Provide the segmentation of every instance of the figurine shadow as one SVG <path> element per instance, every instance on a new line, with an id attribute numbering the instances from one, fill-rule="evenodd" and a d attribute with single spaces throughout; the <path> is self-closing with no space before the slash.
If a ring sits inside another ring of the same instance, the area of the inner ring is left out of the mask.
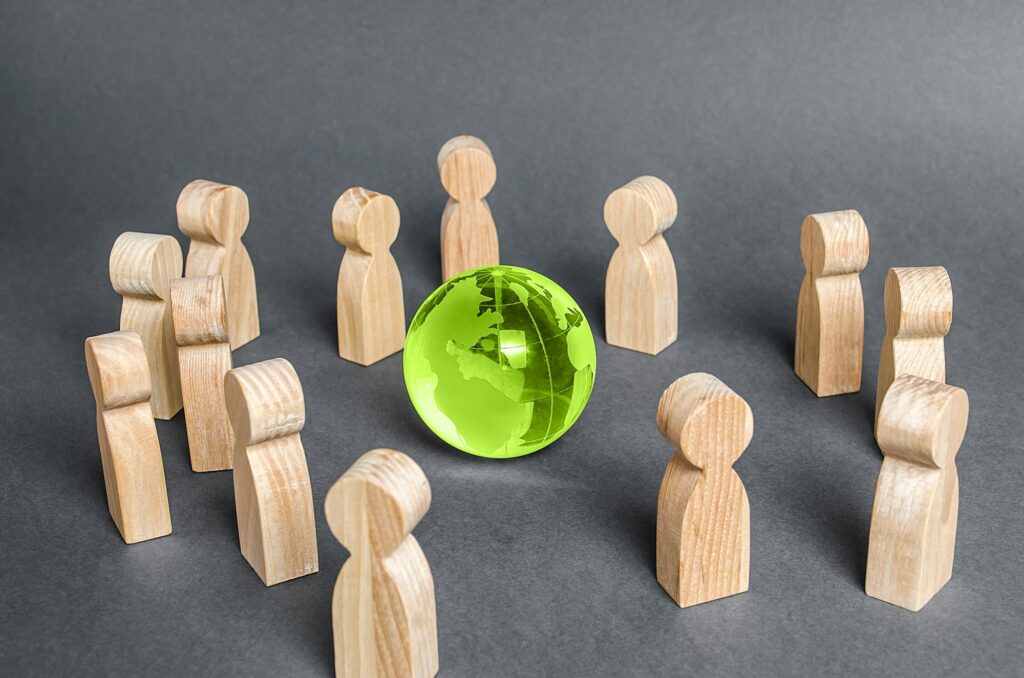
<path id="1" fill-rule="evenodd" d="M 210 519 L 210 523 L 224 535 L 229 535 L 239 549 L 240 547 L 233 482 L 229 490 L 217 492 L 216 497 L 212 502 L 217 507 Z"/>
<path id="2" fill-rule="evenodd" d="M 60 468 L 64 475 L 62 491 L 70 491 L 80 495 L 98 515 L 107 515 L 108 504 L 98 438 L 96 430 L 96 408 L 92 393 L 88 392 L 64 400 L 82 407 L 68 408 L 62 414 L 58 422 L 54 422 L 54 410 L 51 404 L 37 402 L 33 399 L 24 399 L 20 406 L 17 425 L 9 427 L 6 443 L 10 450 L 35 450 L 41 445 L 40 434 L 61 436 L 66 440 L 74 440 L 73 452 L 67 459 L 61 458 L 60 463 L 46 466 L 53 471 Z M 87 389 L 89 381 L 84 377 L 85 368 L 83 363 L 81 370 Z"/>
<path id="3" fill-rule="evenodd" d="M 872 440 L 874 439 L 874 432 L 876 397 L 876 393 L 875 388 L 866 388 L 864 383 L 871 384 L 875 383 L 875 379 L 868 380 L 862 375 L 861 389 L 856 395 L 859 406 L 857 410 L 863 420 L 866 430 L 870 431 Z"/>
<path id="4" fill-rule="evenodd" d="M 818 406 L 822 408 L 829 408 L 828 419 L 842 426 L 842 438 L 850 443 L 850 451 L 861 452 L 862 447 L 872 459 L 880 457 L 874 435 L 874 391 L 865 391 L 863 384 L 859 392 L 819 398 L 805 385 L 808 396 L 808 406 Z M 793 379 L 800 381 L 794 374 Z"/>
<path id="5" fill-rule="evenodd" d="M 785 322 L 791 317 L 784 309 L 767 304 L 758 306 L 756 312 L 742 315 L 736 313 L 726 314 L 727 322 L 735 328 L 752 334 L 771 347 L 778 358 L 791 366 L 795 352 L 795 319 L 790 323 Z M 734 294 L 743 294 L 739 289 Z"/>
<path id="6" fill-rule="evenodd" d="M 780 327 L 770 327 L 766 326 L 762 328 L 762 334 L 770 343 L 775 349 L 780 358 L 787 360 L 792 360 L 795 353 L 795 341 L 794 336 L 790 333 L 784 332 Z"/>
<path id="7" fill-rule="evenodd" d="M 328 303 L 319 303 L 315 309 L 317 324 L 321 329 L 323 335 L 328 343 L 332 345 L 337 342 L 338 332 L 336 305 Z"/>
<path id="8" fill-rule="evenodd" d="M 796 316 L 795 290 L 789 285 L 778 281 L 768 281 L 747 270 L 744 275 L 718 279 L 715 283 L 714 295 L 687 293 L 681 284 L 680 295 L 683 302 L 680 318 L 685 323 L 687 303 L 697 308 L 697 317 L 708 319 L 713 324 L 721 324 L 734 333 L 747 335 L 756 339 L 758 343 L 770 347 L 773 353 L 792 368 L 795 350 Z"/>
<path id="9" fill-rule="evenodd" d="M 650 575 L 656 579 L 657 575 L 656 560 L 657 556 L 656 541 L 657 511 L 653 508 L 640 508 L 635 510 L 617 512 L 615 520 L 621 534 L 625 536 L 631 542 L 632 552 L 636 554 L 636 559 L 642 567 L 646 569 Z"/>
<path id="10" fill-rule="evenodd" d="M 320 640 L 315 645 L 316 656 L 327 671 L 327 675 L 332 675 L 335 669 L 333 625 L 333 590 L 337 574 L 328 577 L 330 584 L 330 594 L 321 596 L 325 603 L 318 606 L 315 615 L 308 615 L 305 621 L 310 637 L 316 637 Z"/>
<path id="11" fill-rule="evenodd" d="M 551 470 L 568 484 L 581 485 L 589 490 L 579 495 L 584 498 L 586 512 L 594 518 L 589 523 L 610 543 L 622 544 L 622 553 L 628 553 L 634 565 L 656 578 L 656 551 L 657 499 L 662 469 L 658 469 L 651 474 L 645 466 L 633 466 L 617 469 L 614 475 L 599 467 L 586 467 L 574 462 L 557 466 Z M 550 448 L 536 454 L 559 454 L 558 441 Z M 620 443 L 610 440 L 607 445 L 625 450 L 628 440 Z M 581 469 L 588 469 L 588 473 L 581 474 Z M 522 460 L 529 460 L 532 455 L 528 455 Z"/>
<path id="12" fill-rule="evenodd" d="M 392 253 L 398 262 L 403 281 L 405 285 L 414 280 L 433 280 L 435 288 L 442 280 L 440 227 L 444 201 L 438 202 L 427 194 L 407 197 L 402 204 L 402 222 L 397 240 L 392 247 Z M 434 257 L 421 255 L 433 251 Z M 406 252 L 411 252 L 413 256 L 406 256 Z"/>
<path id="13" fill-rule="evenodd" d="M 591 330 L 607 343 L 605 300 L 603 293 L 599 293 L 592 296 L 590 305 L 591 311 L 591 316 L 594 320 L 591 324 Z"/>
<path id="14" fill-rule="evenodd" d="M 316 279 L 311 276 L 305 276 L 289 284 L 288 296 L 295 300 L 294 305 L 296 309 L 307 309 L 314 319 L 314 326 L 317 330 L 313 335 L 318 345 L 322 344 L 337 350 L 337 306 L 336 302 L 337 290 L 336 285 L 324 285 L 322 280 Z"/>
<path id="15" fill-rule="evenodd" d="M 875 451 L 874 457 L 881 457 L 875 442 L 874 430 L 875 414 L 875 395 L 873 390 L 866 390 L 862 384 L 860 392 L 853 394 L 857 401 L 857 407 L 850 408 L 851 418 L 856 428 L 850 434 L 860 439 L 870 449 Z"/>
<path id="16" fill-rule="evenodd" d="M 565 272 L 557 282 L 565 288 L 577 301 L 585 315 L 590 321 L 592 332 L 607 342 L 605 331 L 606 323 L 605 281 L 607 262 L 600 259 L 589 258 L 582 260 L 566 260 L 558 262 L 559 266 L 556 270 Z"/>
<path id="17" fill-rule="evenodd" d="M 789 486 L 802 489 L 802 493 L 786 492 L 781 493 L 792 509 L 787 519 L 791 521 L 794 528 L 807 535 L 806 543 L 815 544 L 822 555 L 854 586 L 862 589 L 866 572 L 868 535 L 870 517 L 865 520 L 851 493 L 839 492 L 823 483 L 821 474 L 808 470 L 791 476 Z M 815 497 L 817 506 L 809 507 L 805 498 L 809 495 Z"/>

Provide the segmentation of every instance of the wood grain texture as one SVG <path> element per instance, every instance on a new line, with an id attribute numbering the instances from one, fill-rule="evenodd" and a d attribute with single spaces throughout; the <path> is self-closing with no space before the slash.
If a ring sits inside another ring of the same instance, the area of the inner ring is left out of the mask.
<path id="1" fill-rule="evenodd" d="M 305 420 L 304 398 L 298 376 L 289 362 L 283 359 L 275 359 L 233 369 L 225 376 L 225 398 L 236 442 L 233 465 L 235 499 L 241 552 L 267 586 L 317 572 L 318 561 L 311 488 L 305 455 L 300 436 Z"/>
<path id="2" fill-rule="evenodd" d="M 748 498 L 742 482 L 732 467 L 750 442 L 753 431 L 752 413 L 746 402 L 717 378 L 707 373 L 692 373 L 677 380 L 663 393 L 658 407 L 657 420 L 660 431 L 677 448 L 662 479 L 658 500 L 656 542 L 658 581 L 680 607 L 686 607 L 747 591 L 749 583 L 750 514 Z"/>
<path id="3" fill-rule="evenodd" d="M 325 512 L 330 530 L 351 553 L 339 574 L 334 590 L 332 606 L 336 675 L 348 677 L 427 677 L 436 675 L 439 667 L 434 586 L 428 562 L 411 532 L 428 510 L 431 498 L 430 486 L 420 467 L 404 453 L 388 449 L 375 449 L 363 455 L 331 488 L 325 500 Z"/>
<path id="4" fill-rule="evenodd" d="M 85 353 L 88 372 L 96 403 L 97 428 L 105 487 L 109 512 L 124 541 L 129 544 L 166 535 L 172 531 L 164 471 L 158 437 L 150 406 L 151 384 L 149 364 L 140 335 L 133 331 L 121 331 L 85 339 Z"/>
<path id="5" fill-rule="evenodd" d="M 678 299 L 677 276 L 674 260 L 662 233 L 670 227 L 677 217 L 677 201 L 670 187 L 657 177 L 642 176 L 611 192 L 604 205 L 604 218 L 608 228 L 618 243 L 607 270 L 605 292 L 606 339 L 609 344 L 654 355 L 676 341 L 678 330 Z"/>
<path id="6" fill-rule="evenodd" d="M 225 298 L 222 276 L 216 275 L 200 278 L 178 278 L 171 283 L 171 307 L 178 353 L 182 394 L 192 471 L 201 472 L 231 469 L 234 450 L 234 436 L 227 414 L 224 392 L 224 377 L 232 366 L 231 350 L 228 341 Z"/>
<path id="7" fill-rule="evenodd" d="M 897 377 L 908 374 L 943 383 L 946 377 L 944 339 L 952 324 L 952 287 L 946 268 L 939 266 L 928 267 L 892 268 L 887 274 L 884 291 L 884 305 L 886 325 L 879 365 L 876 393 L 876 437 L 879 411 L 887 390 Z"/>
<path id="8" fill-rule="evenodd" d="M 109 262 L 110 279 L 114 290 L 123 297 L 120 325 L 121 330 L 133 330 L 140 335 L 148 359 L 152 386 L 151 408 L 154 417 L 164 420 L 172 419 L 182 408 L 182 401 L 177 352 L 170 309 L 170 281 L 182 275 L 182 253 L 179 245 L 173 237 L 165 235 L 125 232 L 118 237 L 111 251 Z"/>
<path id="9" fill-rule="evenodd" d="M 859 392 L 861 385 L 864 331 L 864 309 L 860 273 L 867 265 L 869 254 L 869 241 L 867 228 L 860 214 L 854 210 L 809 215 L 802 224 L 800 246 L 806 272 L 799 291 L 794 366 L 795 373 L 819 397 Z"/>
<path id="10" fill-rule="evenodd" d="M 258 337 L 260 333 L 256 285 L 252 261 L 241 239 L 248 226 L 249 218 L 249 204 L 245 192 L 238 187 L 204 180 L 195 180 L 184 187 L 177 200 L 177 216 L 179 228 L 191 241 L 185 266 L 185 277 L 223 276 L 227 305 L 228 330 L 232 351 Z"/>
<path id="11" fill-rule="evenodd" d="M 405 314 L 401 275 L 389 248 L 397 237 L 400 221 L 399 209 L 391 197 L 358 187 L 346 190 L 335 203 L 332 216 L 334 238 L 346 248 L 339 271 L 337 287 L 337 319 L 339 354 L 341 358 L 363 365 L 369 365 L 402 350 L 405 337 Z"/>
<path id="12" fill-rule="evenodd" d="M 920 610 L 951 577 L 953 564 L 959 501 L 959 487 L 955 458 L 963 440 L 968 421 L 969 405 L 966 392 L 962 389 L 912 375 L 903 375 L 892 383 L 883 401 L 878 422 L 877 441 L 885 457 L 877 482 L 870 529 L 865 591 L 868 595 L 913 611 Z"/>
<path id="13" fill-rule="evenodd" d="M 441 232 L 442 276 L 444 281 L 468 269 L 499 264 L 499 246 L 496 228 L 486 197 L 496 182 L 496 167 L 490 149 L 481 139 L 471 136 L 458 136 L 445 143 L 438 154 L 437 165 L 443 187 L 450 196 L 442 215 Z"/>

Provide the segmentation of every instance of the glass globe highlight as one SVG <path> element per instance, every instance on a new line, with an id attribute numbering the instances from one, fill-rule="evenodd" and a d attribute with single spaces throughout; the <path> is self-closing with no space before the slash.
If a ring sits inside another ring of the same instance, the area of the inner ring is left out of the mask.
<path id="1" fill-rule="evenodd" d="M 560 286 L 538 273 L 518 267 L 498 265 L 472 269 L 446 281 L 426 299 L 411 322 L 405 343 L 403 363 L 406 386 L 414 407 L 427 426 L 445 442 L 465 452 L 489 458 L 509 458 L 529 454 L 547 446 L 568 431 L 581 414 L 591 394 L 595 377 L 596 355 L 592 332 L 579 306 Z"/>

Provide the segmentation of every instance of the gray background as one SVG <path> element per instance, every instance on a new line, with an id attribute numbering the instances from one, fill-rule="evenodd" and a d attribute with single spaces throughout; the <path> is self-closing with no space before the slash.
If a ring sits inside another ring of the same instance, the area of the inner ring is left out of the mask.
<path id="1" fill-rule="evenodd" d="M 1024 10 L 1016 3 L 705 3 L 690 6 L 570 3 L 423 4 L 115 3 L 81 1 L 4 3 L 0 20 L 0 217 L 3 223 L 0 523 L 0 664 L 8 674 L 328 676 L 333 671 L 329 598 L 346 551 L 328 533 L 321 506 L 328 487 L 362 452 L 387 445 L 412 454 L 432 482 L 434 504 L 416 531 L 434 570 L 442 673 L 451 676 L 890 673 L 905 675 L 1019 674 L 1024 660 L 1021 503 L 1021 239 L 1024 163 Z M 317 513 L 320 573 L 266 590 L 238 552 L 230 474 L 190 472 L 183 418 L 158 423 L 175 532 L 167 538 L 125 547 L 107 514 L 82 341 L 117 328 L 120 301 L 107 280 L 107 254 L 116 235 L 125 229 L 176 234 L 175 200 L 184 183 L 198 176 L 239 185 L 250 195 L 252 221 L 245 239 L 255 264 L 263 335 L 234 355 L 236 365 L 282 356 L 294 363 L 305 389 L 308 421 L 303 433 Z M 460 132 L 481 135 L 493 149 L 500 177 L 489 199 L 500 231 L 503 260 L 553 276 L 579 301 L 595 329 L 599 364 L 594 397 L 573 431 L 547 450 L 509 463 L 476 459 L 446 447 L 418 420 L 405 394 L 399 355 L 367 369 L 337 359 L 333 291 L 342 250 L 331 237 L 330 210 L 341 191 L 356 184 L 394 195 L 403 214 L 395 254 L 403 276 L 408 317 L 439 281 L 439 219 L 445 198 L 434 165 L 440 144 Z M 883 332 L 882 287 L 889 266 L 945 264 L 954 285 L 954 323 L 946 342 L 948 379 L 971 394 L 972 418 L 960 456 L 961 510 L 954 579 L 917 615 L 863 595 L 870 504 L 881 459 L 872 437 L 874 385 Z M 653 576 L 656 494 L 671 449 L 654 427 L 657 399 L 673 378 L 697 370 L 713 372 L 748 400 L 756 418 L 753 441 L 736 467 L 750 495 L 753 535 L 749 593 L 680 611 Z M 858 208 L 871 230 L 871 259 L 862 277 L 867 312 L 863 389 L 856 395 L 817 400 L 791 372 L 801 221 L 808 212 Z M 677 193 L 681 216 L 666 235 L 680 273 L 680 341 L 655 358 L 609 347 L 603 342 L 603 275 L 615 243 L 601 221 L 604 196 L 640 173 L 663 177 Z"/>

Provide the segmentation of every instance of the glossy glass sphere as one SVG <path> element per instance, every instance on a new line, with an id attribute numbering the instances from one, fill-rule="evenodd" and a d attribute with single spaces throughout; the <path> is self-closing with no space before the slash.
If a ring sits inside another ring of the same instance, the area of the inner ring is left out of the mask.
<path id="1" fill-rule="evenodd" d="M 411 322 L 404 348 L 404 375 L 411 401 L 424 422 L 443 440 L 466 453 L 493 458 L 509 458 L 533 453 L 561 437 L 578 419 L 592 392 L 596 363 L 595 345 L 590 327 L 576 302 L 558 285 L 546 277 L 522 268 L 500 265 L 474 269 L 449 279 L 426 299 Z"/>

